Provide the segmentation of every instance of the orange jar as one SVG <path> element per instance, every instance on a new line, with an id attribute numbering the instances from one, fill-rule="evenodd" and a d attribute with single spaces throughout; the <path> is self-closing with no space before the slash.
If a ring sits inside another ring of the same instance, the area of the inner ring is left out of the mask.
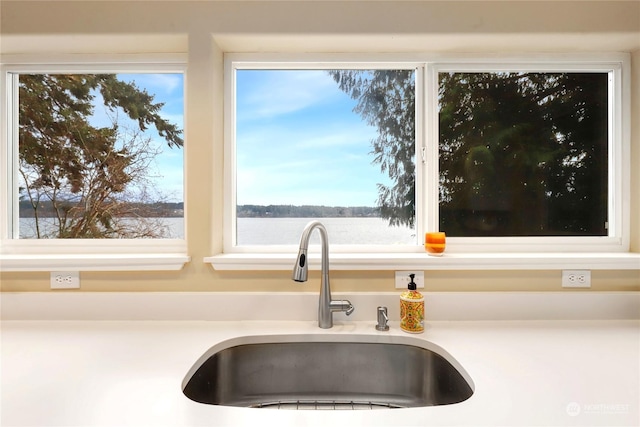
<path id="1" fill-rule="evenodd" d="M 446 244 L 446 236 L 445 232 L 429 232 L 425 234 L 425 249 L 429 255 L 436 256 L 442 256 L 445 250 Z"/>

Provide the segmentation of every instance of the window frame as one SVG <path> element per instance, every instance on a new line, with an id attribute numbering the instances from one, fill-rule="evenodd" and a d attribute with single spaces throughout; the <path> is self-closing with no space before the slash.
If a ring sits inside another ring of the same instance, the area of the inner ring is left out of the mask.
<path id="1" fill-rule="evenodd" d="M 42 57 L 20 56 L 3 56 L 0 65 L 0 98 L 3 105 L 0 116 L 0 171 L 4 172 L 0 191 L 0 271 L 53 271 L 61 269 L 83 271 L 179 270 L 191 259 L 187 254 L 186 227 L 186 200 L 185 205 L 185 237 L 181 239 L 161 239 L 162 245 L 157 244 L 159 239 L 20 239 L 13 236 L 13 223 L 18 217 L 17 194 L 14 187 L 17 181 L 18 160 L 17 151 L 18 135 L 17 98 L 12 95 L 17 94 L 17 74 L 24 73 L 179 73 L 183 75 L 185 116 L 186 112 L 186 101 L 187 57 L 181 54 L 160 54 L 156 55 L 65 55 Z M 186 129 L 183 159 L 183 176 L 185 176 L 186 144 Z M 183 193 L 186 199 L 186 179 Z"/>
<path id="2" fill-rule="evenodd" d="M 623 55 L 582 55 L 573 60 L 564 55 L 554 60 L 553 55 L 546 59 L 534 62 L 527 58 L 509 59 L 499 62 L 488 60 L 467 61 L 463 60 L 437 62 L 429 65 L 425 90 L 438 91 L 438 72 L 608 72 L 609 80 L 608 182 L 609 189 L 608 204 L 609 236 L 579 236 L 561 237 L 555 236 L 525 237 L 457 237 L 451 250 L 458 252 L 559 252 L 628 252 L 630 243 L 630 195 L 627 183 L 630 179 L 630 135 L 629 131 L 630 115 L 629 95 L 624 97 L 624 93 L 630 94 L 628 79 L 629 71 L 628 59 Z M 430 169 L 427 181 L 438 178 L 438 144 L 439 136 L 437 106 L 435 98 L 430 99 L 424 96 L 431 103 L 427 117 L 429 133 L 425 147 L 427 162 L 437 166 Z M 438 205 L 428 205 L 429 227 L 438 227 Z"/>
<path id="3" fill-rule="evenodd" d="M 312 70 L 329 70 L 338 68 L 367 70 L 372 68 L 395 70 L 395 69 L 416 70 L 416 75 L 421 72 L 420 63 L 387 61 L 375 61 L 364 59 L 357 61 L 346 61 L 338 56 L 332 59 L 312 55 L 308 60 L 303 57 L 298 56 L 291 58 L 266 54 L 266 61 L 260 60 L 264 55 L 227 54 L 225 58 L 225 94 L 224 115 L 225 119 L 224 162 L 225 167 L 224 176 L 224 195 L 225 205 L 223 223 L 223 245 L 225 253 L 289 253 L 297 250 L 297 245 L 236 245 L 236 190 L 236 155 L 235 132 L 236 128 L 235 113 L 235 70 L 270 70 L 279 69 Z M 413 251 L 416 245 L 332 245 L 332 251 L 348 253 L 357 252 L 365 252 L 380 253 L 389 252 L 400 253 Z M 420 92 L 416 78 L 416 105 L 422 101 L 419 97 Z M 422 226 L 416 220 L 416 230 Z M 420 132 L 416 124 L 416 135 Z M 280 69 L 282 64 L 287 65 Z"/>
<path id="4" fill-rule="evenodd" d="M 235 246 L 235 131 L 234 108 L 236 69 L 328 69 L 341 67 L 353 69 L 389 68 L 416 69 L 416 206 L 423 206 L 423 214 L 416 213 L 416 231 L 420 237 L 428 230 L 437 230 L 438 218 L 437 187 L 438 168 L 425 168 L 430 164 L 438 164 L 438 129 L 437 92 L 439 71 L 452 71 L 607 72 L 613 79 L 610 93 L 609 196 L 610 227 L 609 236 L 541 237 L 498 237 L 448 238 L 446 258 L 425 257 L 421 241 L 409 246 L 375 246 L 331 245 L 333 268 L 344 269 L 390 269 L 415 265 L 421 268 L 520 269 L 579 268 L 639 268 L 638 255 L 629 253 L 630 227 L 630 55 L 623 53 L 584 54 L 540 54 L 518 55 L 472 54 L 459 55 L 437 54 L 391 54 L 387 55 L 339 54 L 248 54 L 228 53 L 224 59 L 224 113 L 225 117 L 224 142 L 225 162 L 224 183 L 223 253 L 204 259 L 218 269 L 280 269 L 286 265 L 287 254 L 296 251 L 292 245 L 272 246 Z"/>

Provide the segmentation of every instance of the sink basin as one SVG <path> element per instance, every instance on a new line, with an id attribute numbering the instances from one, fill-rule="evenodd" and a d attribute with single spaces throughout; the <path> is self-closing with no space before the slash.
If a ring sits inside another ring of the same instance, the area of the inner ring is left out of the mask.
<path id="1" fill-rule="evenodd" d="M 401 336 L 302 335 L 298 336 L 273 336 L 245 337 L 222 343 L 206 352 L 191 369 L 183 381 L 183 392 L 190 399 L 204 404 L 259 408 L 296 409 L 359 409 L 402 408 L 454 404 L 468 399 L 473 393 L 472 381 L 466 372 L 446 351 L 427 341 Z"/>

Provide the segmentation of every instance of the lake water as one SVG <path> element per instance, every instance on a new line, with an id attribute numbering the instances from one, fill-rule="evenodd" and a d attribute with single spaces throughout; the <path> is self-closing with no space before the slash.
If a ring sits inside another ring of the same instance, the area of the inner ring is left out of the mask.
<path id="1" fill-rule="evenodd" d="M 184 238 L 184 218 L 150 218 L 154 221 L 158 221 L 161 227 L 165 227 L 166 234 L 163 238 L 173 238 L 180 239 Z M 21 239 L 33 239 L 37 235 L 35 227 L 35 219 L 31 218 L 20 218 L 19 223 L 19 235 Z M 52 234 L 55 233 L 56 227 L 56 223 L 54 218 L 40 218 L 39 225 L 42 235 Z"/>
<path id="2" fill-rule="evenodd" d="M 388 225 L 387 221 L 380 218 L 320 218 L 320 222 L 326 227 L 330 244 L 416 244 L 415 230 L 405 227 L 392 227 Z M 249 245 L 298 244 L 304 227 L 313 219 L 307 218 L 237 218 L 237 237 L 239 245 Z M 314 232 L 311 239 L 311 243 L 319 243 L 319 234 Z"/>
<path id="3" fill-rule="evenodd" d="M 389 226 L 386 220 L 379 218 L 320 218 L 327 230 L 330 244 L 368 245 L 366 244 L 409 245 L 416 243 L 416 231 L 408 227 L 401 227 Z M 238 245 L 297 245 L 304 227 L 313 219 L 307 218 L 237 218 L 237 235 Z M 161 218 L 162 222 L 167 226 L 171 238 L 184 238 L 184 218 Z M 34 238 L 34 219 L 20 218 L 20 238 Z M 53 219 L 47 218 L 41 220 L 41 228 L 53 227 Z M 312 244 L 319 243 L 319 234 L 314 232 L 311 239 Z"/>

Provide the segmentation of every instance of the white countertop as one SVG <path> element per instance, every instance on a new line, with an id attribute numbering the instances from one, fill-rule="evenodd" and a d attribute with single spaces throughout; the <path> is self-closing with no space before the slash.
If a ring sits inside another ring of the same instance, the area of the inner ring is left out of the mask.
<path id="1" fill-rule="evenodd" d="M 471 398 L 459 404 L 434 407 L 364 411 L 282 411 L 213 406 L 194 402 L 182 395 L 181 384 L 186 374 L 199 357 L 211 347 L 230 338 L 255 335 L 317 334 L 390 335 L 405 335 L 393 321 L 389 332 L 376 332 L 373 321 L 338 321 L 332 330 L 320 330 L 315 321 L 90 321 L 8 320 L 1 324 L 1 426 L 232 426 L 379 426 L 488 425 L 529 426 L 640 425 L 640 320 L 469 321 L 428 321 L 425 333 L 411 337 L 430 341 L 443 348 L 461 364 L 473 380 L 475 391 Z"/>

